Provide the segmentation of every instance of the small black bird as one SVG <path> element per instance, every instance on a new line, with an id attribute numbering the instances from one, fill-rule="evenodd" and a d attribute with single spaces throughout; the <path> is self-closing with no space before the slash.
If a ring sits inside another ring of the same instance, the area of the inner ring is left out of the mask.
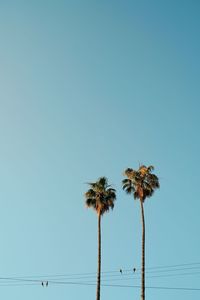
<path id="1" fill-rule="evenodd" d="M 46 283 L 46 287 L 48 287 L 48 280 Z"/>
<path id="2" fill-rule="evenodd" d="M 120 269 L 120 273 L 122 274 L 122 269 Z"/>
<path id="3" fill-rule="evenodd" d="M 133 268 L 133 271 L 136 272 L 136 268 Z"/>
<path id="4" fill-rule="evenodd" d="M 42 280 L 41 284 L 44 288 L 44 284 Z"/>

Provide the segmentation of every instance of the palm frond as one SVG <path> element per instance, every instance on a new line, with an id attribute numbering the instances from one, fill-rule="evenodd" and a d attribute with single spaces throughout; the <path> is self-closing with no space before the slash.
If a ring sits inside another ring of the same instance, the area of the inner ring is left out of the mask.
<path id="1" fill-rule="evenodd" d="M 89 184 L 90 188 L 85 194 L 86 202 L 86 206 L 94 208 L 99 215 L 99 213 L 102 215 L 110 209 L 114 209 L 114 202 L 116 199 L 116 190 L 109 185 L 108 186 L 108 181 L 106 177 L 100 177 L 96 182 L 90 183 Z"/>
<path id="2" fill-rule="evenodd" d="M 132 194 L 130 193 L 134 192 L 134 190 L 132 186 L 128 186 L 124 188 L 124 189 L 127 194 Z"/>
<path id="3" fill-rule="evenodd" d="M 86 206 L 89 207 L 95 208 L 95 202 L 93 198 L 87 198 L 85 204 L 86 202 Z"/>
<path id="4" fill-rule="evenodd" d="M 131 174 L 135 171 L 133 170 L 134 169 L 128 168 L 124 171 L 124 176 L 127 176 L 129 178 L 130 175 L 131 177 Z"/>
<path id="5" fill-rule="evenodd" d="M 154 166 L 150 165 L 148 168 L 148 171 L 151 172 L 154 170 Z"/>
<path id="6" fill-rule="evenodd" d="M 115 193 L 117 191 L 113 188 L 108 188 L 107 191 L 109 194 L 110 192 L 113 193 L 111 192 Z"/>
<path id="7" fill-rule="evenodd" d="M 143 202 L 147 197 L 151 197 L 156 189 L 160 187 L 158 177 L 154 174 L 150 173 L 154 170 L 154 167 L 150 165 L 150 166 L 141 165 L 137 171 L 134 170 L 130 168 L 126 169 L 124 173 L 127 178 L 122 180 L 123 190 L 124 190 L 129 194 L 133 193 L 134 198 L 137 199 L 141 199 Z"/>
<path id="8" fill-rule="evenodd" d="M 107 187 L 107 178 L 105 177 L 101 177 L 100 179 L 99 177 L 98 184 L 99 185 L 102 187 Z"/>
<path id="9" fill-rule="evenodd" d="M 96 182 L 92 183 L 94 182 L 89 182 L 88 185 L 90 185 L 91 189 L 96 189 L 97 185 L 97 183 Z"/>
<path id="10" fill-rule="evenodd" d="M 93 189 L 89 189 L 85 194 L 85 196 L 86 198 L 95 197 L 96 193 Z"/>
<path id="11" fill-rule="evenodd" d="M 122 184 L 127 184 L 128 183 L 132 181 L 129 179 L 123 179 L 122 182 Z"/>

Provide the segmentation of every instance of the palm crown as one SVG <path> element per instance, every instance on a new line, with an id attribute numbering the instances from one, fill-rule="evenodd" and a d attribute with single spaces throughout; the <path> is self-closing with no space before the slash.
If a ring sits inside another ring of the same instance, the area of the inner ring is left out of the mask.
<path id="1" fill-rule="evenodd" d="M 108 185 L 108 182 L 106 177 L 100 177 L 97 182 L 92 183 L 88 183 L 90 187 L 90 189 L 85 193 L 86 201 L 86 206 L 88 207 L 92 207 L 97 213 L 98 214 L 102 215 L 106 212 L 111 208 L 112 210 L 114 207 L 114 202 L 116 198 L 116 193 L 115 189 L 111 188 L 111 185 Z"/>
<path id="2" fill-rule="evenodd" d="M 135 199 L 140 199 L 143 203 L 147 197 L 151 197 L 154 192 L 156 188 L 159 188 L 159 180 L 158 178 L 155 174 L 151 174 L 155 167 L 151 166 L 147 167 L 145 165 L 141 165 L 138 170 L 134 170 L 130 168 L 129 168 L 125 170 L 124 174 L 127 178 L 122 181 L 123 187 L 124 190 L 129 194 L 133 193 L 133 195 Z"/>

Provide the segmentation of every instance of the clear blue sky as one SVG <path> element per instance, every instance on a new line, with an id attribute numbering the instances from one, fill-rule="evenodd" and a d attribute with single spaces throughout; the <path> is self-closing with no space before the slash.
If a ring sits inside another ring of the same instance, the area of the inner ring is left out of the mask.
<path id="1" fill-rule="evenodd" d="M 0 205 L 0 277 L 11 277 L 49 275 L 42 279 L 79 282 L 87 281 L 94 282 L 97 262 L 97 219 L 94 212 L 85 208 L 83 194 L 88 188 L 85 183 L 106 175 L 117 190 L 117 199 L 114 211 L 106 215 L 102 221 L 102 271 L 117 271 L 104 278 L 104 283 L 122 285 L 140 285 L 139 275 L 141 244 L 140 208 L 138 203 L 121 191 L 122 171 L 128 167 L 137 168 L 140 163 L 155 166 L 155 173 L 159 176 L 161 187 L 145 204 L 146 228 L 146 263 L 148 268 L 160 266 L 182 265 L 172 269 L 154 269 L 155 273 L 148 273 L 146 285 L 150 287 L 186 287 L 199 288 L 200 263 L 199 250 L 200 205 L 198 192 L 200 143 L 199 130 L 200 62 L 199 58 L 200 4 L 197 0 L 155 1 L 114 0 L 100 1 L 79 0 L 10 1 L 1 0 L 0 5 L 0 140 Z M 48 288 L 42 288 L 39 281 L 36 285 L 18 285 L 35 283 L 17 281 L 17 286 L 9 286 L 14 282 L 0 279 L 0 298 L 6 300 L 15 299 L 26 300 L 76 299 L 95 300 L 95 286 L 87 286 L 50 283 Z M 147 300 L 189 299 L 200 296 L 200 291 L 146 289 Z M 139 299 L 140 290 L 136 288 L 102 287 L 102 300 Z M 135 278 L 125 272 L 120 278 L 118 269 L 129 270 L 134 266 L 138 269 Z M 58 278 L 54 275 L 80 273 L 79 279 L 71 276 Z M 92 278 L 81 278 L 88 272 L 93 274 Z"/>

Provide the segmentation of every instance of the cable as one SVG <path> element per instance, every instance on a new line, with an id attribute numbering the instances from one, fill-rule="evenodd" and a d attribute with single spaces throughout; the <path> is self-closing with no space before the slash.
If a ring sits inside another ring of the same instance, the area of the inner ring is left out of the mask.
<path id="1" fill-rule="evenodd" d="M 195 262 L 191 263 L 186 263 L 182 264 L 170 265 L 152 267 L 147 268 L 147 269 L 151 269 L 166 268 L 170 268 L 182 266 L 195 265 L 200 265 L 200 262 Z"/>
<path id="2" fill-rule="evenodd" d="M 192 291 L 200 291 L 200 288 L 182 287 L 172 287 L 154 286 L 147 286 L 144 288 L 148 289 L 152 289 L 167 290 L 175 290 Z M 49 283 L 53 284 L 54 285 L 79 285 L 90 286 L 94 286 L 97 284 L 95 283 L 74 282 L 58 282 L 50 281 Z M 105 284 L 100 285 L 103 287 L 110 287 L 127 288 L 141 288 L 141 286 L 137 285 L 121 285 Z M 31 283 L 33 284 L 19 284 L 1 285 L 2 286 L 30 286 L 37 285 L 39 284 L 35 284 Z"/>
<path id="3" fill-rule="evenodd" d="M 200 288 L 196 288 L 180 287 L 169 287 L 151 286 L 147 286 L 144 288 L 151 289 L 158 289 L 179 290 L 196 291 L 200 291 Z M 50 281 L 50 283 L 55 284 L 64 284 L 71 285 L 69 284 L 78 285 L 84 285 L 89 286 L 87 285 L 94 286 L 96 285 L 96 283 L 92 283 L 74 282 L 58 282 Z M 100 286 L 109 287 L 113 287 L 130 288 L 141 288 L 141 286 L 139 285 L 120 285 L 107 284 L 103 284 Z"/>
<path id="4" fill-rule="evenodd" d="M 39 284 L 34 283 L 19 283 L 21 284 L 17 283 L 19 284 L 9 283 L 11 284 L 0 284 L 0 287 L 6 287 L 10 286 L 8 287 L 13 286 L 35 286 Z"/>
<path id="5" fill-rule="evenodd" d="M 54 281 L 59 280 L 55 277 L 65 277 L 66 280 L 71 280 L 90 279 L 94 279 L 94 276 L 83 276 L 84 274 L 86 275 L 91 274 L 95 274 L 95 280 L 96 278 L 96 273 L 77 273 L 73 274 L 66 274 L 39 276 L 40 275 L 35 276 L 11 277 L 0 277 L 0 283 L 1 284 L 5 283 L 6 279 L 7 282 L 11 281 L 35 283 L 40 283 L 47 280 L 50 281 L 50 278 L 54 279 Z M 118 281 L 125 280 L 140 279 L 140 277 L 135 277 L 136 273 L 132 273 L 134 271 L 129 269 L 129 270 L 122 272 L 128 272 L 132 271 L 131 274 L 130 273 L 124 274 L 113 274 L 114 273 L 119 273 L 119 271 L 112 271 L 102 272 L 102 281 L 113 281 L 120 280 Z M 179 266 L 181 266 L 200 265 L 200 263 L 189 263 L 187 264 L 183 264 L 166 266 L 162 267 L 161 266 L 148 268 L 147 269 L 146 273 L 148 273 L 170 272 L 188 270 L 195 269 L 199 269 L 200 267 L 196 267 L 182 268 L 167 270 L 161 270 L 155 271 L 156 268 L 169 268 L 169 267 L 173 268 Z M 168 277 L 174 276 L 195 275 L 200 273 L 198 272 L 190 272 L 190 273 L 168 274 L 160 275 L 146 276 L 146 278 L 151 278 Z M 67 277 L 70 276 L 74 276 L 78 274 L 82 274 L 82 276 L 80 277 Z M 118 279 L 111 279 L 111 277 L 118 277 Z M 110 273 L 114 275 L 109 275 L 109 273 Z M 3 279 L 5 281 L 3 282 L 1 282 Z M 148 269 L 150 269 L 150 270 L 149 272 Z M 151 271 L 153 269 L 155 270 Z M 87 280 L 86 283 L 88 283 Z"/>
<path id="6" fill-rule="evenodd" d="M 15 279 L 34 278 L 38 279 L 37 278 L 43 279 L 41 278 L 49 278 L 54 277 L 52 278 L 59 277 L 73 277 L 72 279 L 92 278 L 98 273 L 94 272 L 89 272 L 87 273 L 81 273 L 61 274 L 53 274 L 26 276 L 18 276 L 6 277 L 6 279 Z M 181 264 L 175 265 L 161 266 L 153 267 L 149 267 L 145 268 L 147 274 L 148 273 L 171 272 L 184 270 L 195 269 L 199 269 L 200 267 L 183 268 L 167 270 L 166 271 L 165 268 L 173 268 L 179 266 L 200 265 L 199 261 L 195 263 Z M 114 270 L 116 271 L 107 271 L 101 272 L 101 273 L 103 277 L 107 277 L 122 276 L 119 273 L 119 270 Z M 123 270 L 123 274 L 125 272 L 133 272 L 133 269 L 127 269 Z M 162 269 L 162 268 L 165 270 L 152 271 L 150 270 L 158 269 Z M 139 270 L 140 272 L 141 268 L 140 268 L 136 270 L 138 271 Z M 4 278 L 5 277 L 0 277 L 0 280 Z M 114 274 L 112 273 L 117 273 L 119 274 Z M 81 276 L 82 277 L 77 277 L 77 276 Z M 112 274 L 114 275 L 108 275 L 111 274 Z"/>
<path id="7" fill-rule="evenodd" d="M 200 288 L 182 287 L 172 287 L 154 286 L 147 286 L 144 288 L 148 289 L 152 289 L 167 290 L 175 290 L 192 291 L 200 291 Z M 96 284 L 97 283 L 93 283 L 75 282 L 51 281 L 48 282 L 54 285 L 76 285 L 91 286 L 95 286 Z M 128 288 L 142 288 L 138 285 L 121 285 L 105 284 L 101 284 L 102 287 L 109 287 Z M 1 286 L 23 286 L 38 285 L 38 283 L 31 283 L 29 284 L 16 284 L 0 285 Z"/>

